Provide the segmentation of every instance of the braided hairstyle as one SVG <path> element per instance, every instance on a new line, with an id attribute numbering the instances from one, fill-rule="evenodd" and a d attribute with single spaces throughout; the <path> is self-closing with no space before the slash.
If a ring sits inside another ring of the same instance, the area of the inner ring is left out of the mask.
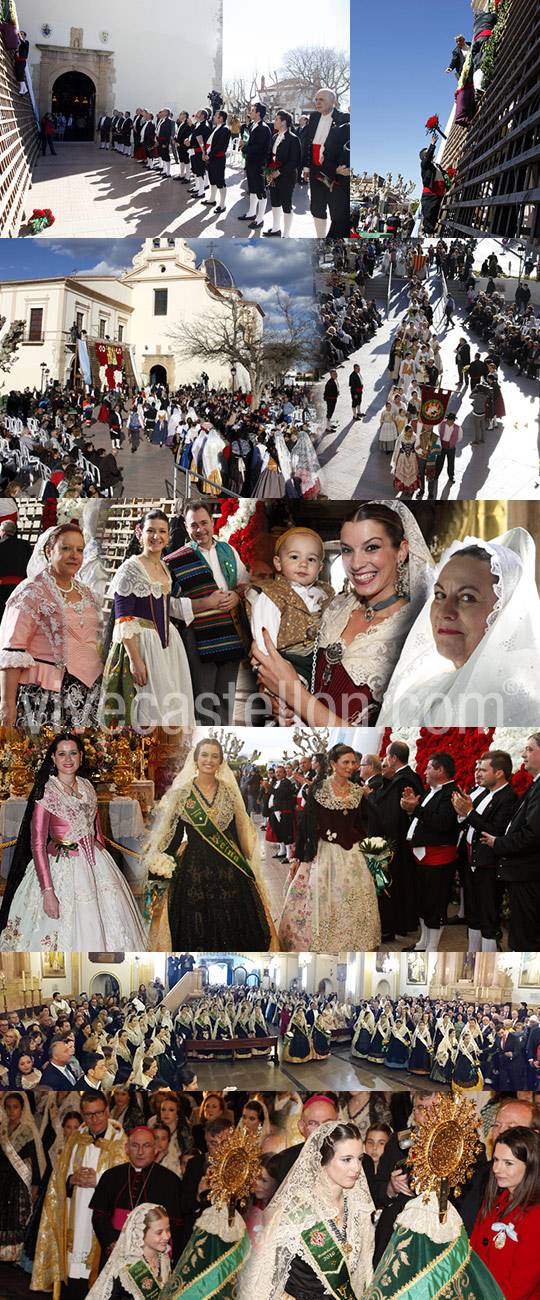
<path id="1" fill-rule="evenodd" d="M 75 743 L 81 756 L 81 763 L 77 773 L 82 777 L 88 776 L 84 746 L 80 736 L 76 732 L 64 731 L 57 734 L 47 749 L 45 757 L 36 775 L 27 803 L 19 831 L 0 911 L 0 933 L 4 930 L 9 918 L 9 913 L 14 896 L 27 871 L 33 864 L 31 840 L 31 830 L 35 804 L 42 799 L 49 779 L 56 769 L 54 757 L 60 744 L 67 740 Z"/>

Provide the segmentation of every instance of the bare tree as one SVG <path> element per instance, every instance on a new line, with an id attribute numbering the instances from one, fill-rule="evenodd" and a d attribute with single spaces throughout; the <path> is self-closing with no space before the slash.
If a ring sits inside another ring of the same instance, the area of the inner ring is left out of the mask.
<path id="1" fill-rule="evenodd" d="M 224 105 L 228 112 L 236 111 L 243 114 L 246 109 L 254 100 L 257 97 L 259 77 L 255 71 L 248 86 L 248 81 L 243 77 L 236 77 L 231 81 L 224 84 L 223 91 Z"/>
<path id="2" fill-rule="evenodd" d="M 265 384 L 281 381 L 292 365 L 312 364 L 314 344 L 312 324 L 294 305 L 294 300 L 277 289 L 275 302 L 279 315 L 279 326 L 263 331 L 254 307 L 241 299 L 222 300 L 220 314 L 204 313 L 188 321 L 181 320 L 167 332 L 175 352 L 180 360 L 197 360 L 201 365 L 211 362 L 230 365 L 233 374 L 242 366 L 248 373 L 252 395 L 252 407 L 257 410 Z"/>
<path id="3" fill-rule="evenodd" d="M 306 96 L 313 104 L 316 92 L 323 87 L 333 90 L 336 95 L 337 103 L 348 102 L 350 83 L 350 65 L 347 51 L 323 46 L 299 46 L 286 52 L 283 58 L 283 64 L 280 70 L 282 75 L 296 79 L 303 89 Z"/>
<path id="4" fill-rule="evenodd" d="M 9 372 L 16 359 L 18 350 L 24 336 L 26 324 L 24 320 L 17 320 L 10 325 L 0 342 L 0 371 L 7 373 Z M 6 317 L 0 317 L 0 332 L 3 328 L 6 321 Z"/>
<path id="5" fill-rule="evenodd" d="M 326 753 L 329 747 L 330 733 L 329 728 L 321 728 L 313 729 L 302 727 L 296 727 L 293 734 L 293 749 L 290 754 L 287 750 L 283 750 L 283 760 L 288 761 L 299 756 L 307 756 L 311 758 L 317 753 Z"/>
<path id="6" fill-rule="evenodd" d="M 208 731 L 208 738 L 218 742 L 221 746 L 223 750 L 225 758 L 229 764 L 237 763 L 242 755 L 242 763 L 256 763 L 260 756 L 260 751 L 254 749 L 250 755 L 242 754 L 244 741 L 242 733 L 234 732 L 221 728 L 210 727 Z"/>

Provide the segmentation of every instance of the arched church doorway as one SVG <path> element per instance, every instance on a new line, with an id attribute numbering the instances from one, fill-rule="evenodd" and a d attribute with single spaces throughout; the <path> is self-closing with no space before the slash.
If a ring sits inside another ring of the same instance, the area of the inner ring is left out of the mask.
<path id="1" fill-rule="evenodd" d="M 55 80 L 52 91 L 52 115 L 62 113 L 66 119 L 66 129 L 64 139 L 68 141 L 85 141 L 94 139 L 96 87 L 94 81 L 83 72 L 71 71 L 61 75 Z M 67 126 L 71 117 L 73 119 L 71 125 Z"/>
<path id="2" fill-rule="evenodd" d="M 150 386 L 166 385 L 168 381 L 166 368 L 160 364 L 156 364 L 150 369 Z"/>
<path id="3" fill-rule="evenodd" d="M 119 982 L 116 976 L 107 972 L 101 972 L 93 977 L 90 983 L 90 994 L 100 994 L 106 997 L 115 996 L 119 996 L 121 991 Z"/>

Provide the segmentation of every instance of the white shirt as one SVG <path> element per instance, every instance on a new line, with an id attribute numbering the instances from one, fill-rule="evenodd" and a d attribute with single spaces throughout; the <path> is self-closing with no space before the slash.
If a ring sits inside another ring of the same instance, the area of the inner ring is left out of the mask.
<path id="1" fill-rule="evenodd" d="M 229 591 L 228 581 L 222 571 L 216 546 L 215 539 L 213 539 L 210 550 L 200 548 L 202 555 L 212 571 L 217 586 L 222 590 Z M 237 585 L 249 584 L 249 574 L 238 553 L 233 546 L 229 546 L 235 557 L 237 568 Z"/>
<path id="2" fill-rule="evenodd" d="M 313 145 L 323 145 L 327 138 L 333 122 L 333 109 L 327 114 L 321 114 L 319 123 L 313 139 Z"/>
<path id="3" fill-rule="evenodd" d="M 421 800 L 420 807 L 425 807 L 436 793 L 448 782 L 443 782 L 442 785 L 432 788 L 426 796 Z M 407 840 L 411 841 L 419 821 L 419 817 L 414 817 L 407 834 Z M 417 860 L 421 860 L 425 857 L 426 849 L 422 846 L 414 846 L 413 852 Z"/>

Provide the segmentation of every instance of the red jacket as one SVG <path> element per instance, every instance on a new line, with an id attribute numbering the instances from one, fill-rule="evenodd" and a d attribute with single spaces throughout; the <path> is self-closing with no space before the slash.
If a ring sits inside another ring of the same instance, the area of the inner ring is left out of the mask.
<path id="1" fill-rule="evenodd" d="M 471 1245 L 489 1270 L 508 1300 L 540 1300 L 540 1203 L 522 1211 L 518 1208 L 506 1215 L 505 1209 L 509 1199 L 509 1192 L 505 1189 L 499 1197 L 491 1214 L 484 1219 L 478 1216 L 471 1237 Z M 496 1247 L 494 1243 L 498 1234 L 492 1231 L 492 1224 L 503 1222 L 514 1227 L 518 1240 L 514 1241 L 507 1235 L 502 1249 Z"/>

